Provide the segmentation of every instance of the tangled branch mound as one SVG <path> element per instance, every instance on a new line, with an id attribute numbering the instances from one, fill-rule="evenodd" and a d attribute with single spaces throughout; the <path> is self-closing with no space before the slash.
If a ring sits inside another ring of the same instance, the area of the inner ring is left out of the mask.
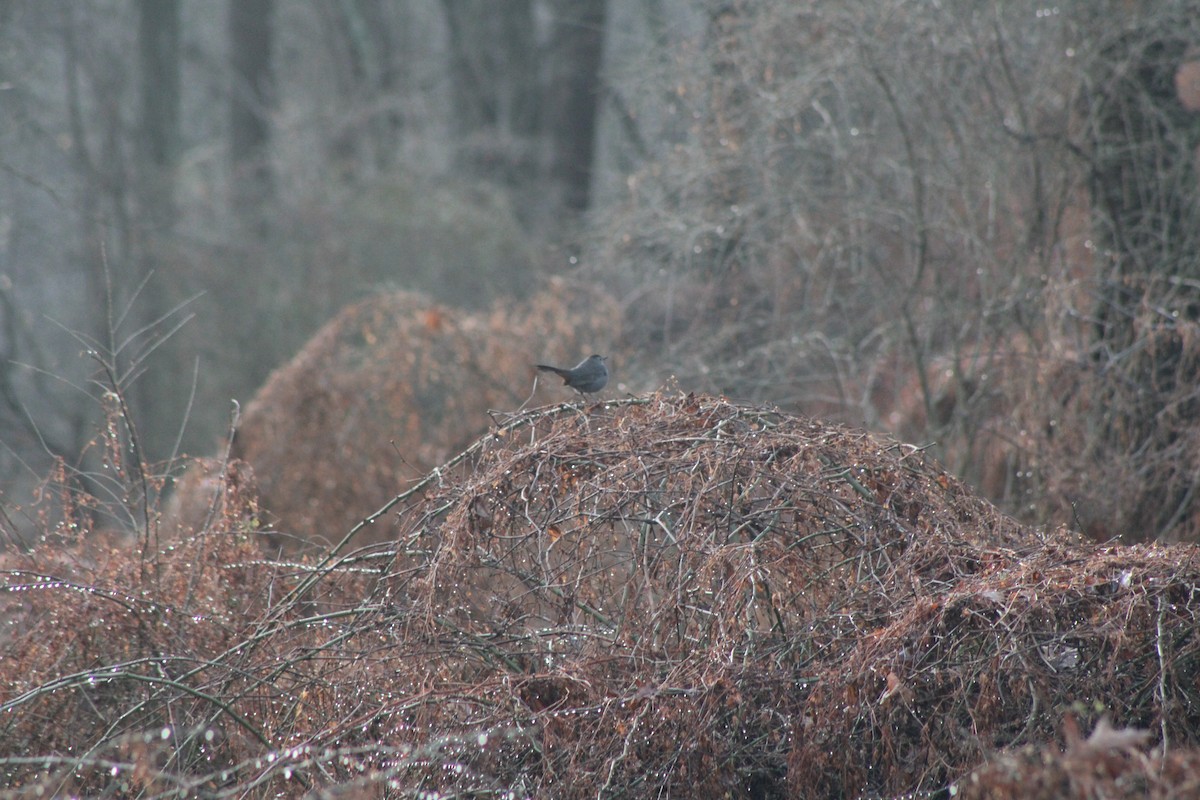
<path id="1" fill-rule="evenodd" d="M 0 676 L 0 763 L 11 785 L 46 787 L 48 777 L 99 792 L 124 779 L 147 797 L 202 786 L 213 796 L 282 796 L 747 797 L 880 797 L 960 785 L 985 798 L 1023 779 L 1126 765 L 1126 788 L 1154 757 L 1172 765 L 1156 786 L 1185 786 L 1194 777 L 1200 722 L 1200 562 L 1191 546 L 1096 548 L 1063 531 L 1047 534 L 1023 527 L 979 499 L 915 448 L 849 429 L 714 398 L 660 394 L 620 402 L 548 407 L 512 416 L 465 452 L 457 469 L 430 473 L 421 498 L 400 508 L 393 538 L 307 566 L 249 562 L 244 551 L 222 571 L 210 555 L 198 585 L 158 595 L 136 569 L 120 573 L 137 606 L 90 598 L 88 613 L 105 614 L 102 629 L 80 626 L 93 685 L 77 661 L 59 667 L 38 608 L 76 596 L 43 578 L 11 642 L 23 672 Z M 1090 761 L 1052 746 L 1067 714 L 1096 729 L 1103 713 L 1122 734 Z M 237 536 L 216 529 L 197 536 L 212 554 Z M 196 560 L 196 546 L 185 543 L 155 558 Z M 236 581 L 236 591 L 217 592 L 203 581 Z M 1026 747 L 1037 757 L 987 760 Z"/>

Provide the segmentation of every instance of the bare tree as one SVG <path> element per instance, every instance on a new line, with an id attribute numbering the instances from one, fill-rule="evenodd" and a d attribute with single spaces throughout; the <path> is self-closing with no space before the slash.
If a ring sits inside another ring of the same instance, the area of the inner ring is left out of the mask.
<path id="1" fill-rule="evenodd" d="M 141 150 L 144 174 L 143 207 L 146 218 L 155 229 L 171 228 L 177 215 L 174 193 L 174 172 L 180 146 L 181 86 L 180 0 L 138 0 L 139 30 L 138 36 L 141 73 Z"/>
<path id="2" fill-rule="evenodd" d="M 1200 192 L 1196 157 L 1200 143 L 1200 114 L 1182 104 L 1175 80 L 1185 62 L 1196 59 L 1195 30 L 1189 31 L 1189 19 L 1167 12 L 1137 21 L 1109 39 L 1093 64 L 1088 94 L 1089 178 L 1094 230 L 1101 254 L 1089 361 L 1098 379 L 1090 382 L 1089 420 L 1098 437 L 1090 444 L 1089 458 L 1108 465 L 1124 465 L 1128 472 L 1118 481 L 1124 490 L 1141 487 L 1129 495 L 1119 517 L 1138 521 L 1140 539 L 1176 535 L 1171 530 L 1195 516 L 1200 470 L 1191 433 L 1200 418 L 1200 344 Z"/>
<path id="3" fill-rule="evenodd" d="M 502 4 L 481 0 L 441 0 L 448 36 L 453 120 L 459 143 L 461 164 L 470 172 L 510 186 L 526 183 L 534 175 L 533 140 L 537 127 L 538 81 L 538 50 L 533 0 L 515 0 Z"/>
<path id="4" fill-rule="evenodd" d="M 257 220 L 261 230 L 264 209 L 273 197 L 274 183 L 270 160 L 271 112 L 275 103 L 275 78 L 272 65 L 274 0 L 230 0 L 228 8 L 228 24 L 233 85 L 230 97 L 231 206 L 235 220 Z"/>
<path id="5" fill-rule="evenodd" d="M 877 9 L 848 3 L 768 2 L 711 2 L 705 33 L 675 45 L 673 73 L 655 53 L 643 74 L 675 89 L 672 111 L 692 130 L 685 141 L 657 155 L 627 182 L 627 197 L 593 256 L 601 275 L 628 290 L 630 346 L 660 373 L 674 373 L 683 385 L 766 399 L 893 429 L 910 440 L 929 441 L 953 469 L 1016 510 L 1046 521 L 1088 525 L 1071 508 L 1095 507 L 1098 517 L 1127 520 L 1144 537 L 1186 519 L 1200 473 L 1183 454 L 1200 449 L 1186 433 L 1200 410 L 1191 345 L 1197 314 L 1195 122 L 1175 95 L 1174 76 L 1197 36 L 1194 1 L 1142 7 L 1080 2 L 1043 9 L 1015 3 L 934 9 L 893 2 Z M 1142 499 L 1097 489 L 1098 485 L 1141 486 Z M 1148 491 L 1168 475 L 1179 476 L 1168 496 Z M 1144 501 L 1164 511 L 1159 515 L 1129 512 Z"/>
<path id="6" fill-rule="evenodd" d="M 564 223 L 563 209 L 577 214 L 588 208 L 601 84 L 600 69 L 607 18 L 607 0 L 523 0 L 501 4 L 477 0 L 442 0 L 448 34 L 453 118 L 458 140 L 460 169 L 469 175 L 483 177 L 512 189 L 524 221 L 541 230 Z M 539 16 L 550 22 L 539 34 Z"/>
<path id="7" fill-rule="evenodd" d="M 544 127 L 549 144 L 550 163 L 548 181 L 559 188 L 564 206 L 575 213 L 585 211 L 589 205 L 593 155 L 601 87 L 600 70 L 607 11 L 607 0 L 553 0 L 551 7 L 553 22 L 546 69 L 549 79 L 544 106 Z"/>
<path id="8" fill-rule="evenodd" d="M 402 76 L 412 65 L 403 48 L 403 36 L 408 17 L 403 14 L 396 14 L 387 0 L 344 0 L 340 2 L 316 5 L 315 10 L 326 23 L 330 34 L 326 41 L 334 54 L 332 63 L 342 95 L 354 104 L 344 116 L 345 120 L 329 143 L 330 156 L 346 178 L 352 180 L 367 172 L 383 172 L 395 166 L 402 144 L 406 118 L 402 95 Z"/>

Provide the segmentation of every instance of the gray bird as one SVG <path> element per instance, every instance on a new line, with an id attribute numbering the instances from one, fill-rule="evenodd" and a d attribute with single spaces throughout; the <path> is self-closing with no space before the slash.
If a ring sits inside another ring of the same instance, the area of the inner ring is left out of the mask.
<path id="1" fill-rule="evenodd" d="M 536 368 L 541 371 L 553 372 L 563 378 L 565 385 L 585 394 L 597 392 L 605 387 L 609 378 L 609 370 L 605 364 L 606 358 L 599 355 L 593 354 L 573 368 L 567 369 L 537 363 Z"/>

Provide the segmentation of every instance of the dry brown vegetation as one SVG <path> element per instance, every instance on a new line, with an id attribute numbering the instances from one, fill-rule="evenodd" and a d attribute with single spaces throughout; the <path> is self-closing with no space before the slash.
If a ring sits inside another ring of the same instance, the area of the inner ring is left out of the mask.
<path id="1" fill-rule="evenodd" d="M 1052 744 L 1068 713 L 1090 731 L 1103 711 L 1116 727 L 1148 730 L 1103 757 L 1111 777 L 1163 758 L 1156 787 L 1186 786 L 1196 751 L 1200 560 L 1190 545 L 1095 548 L 1063 530 L 1043 534 L 1002 515 L 913 447 L 818 421 L 711 397 L 658 394 L 617 402 L 544 407 L 503 418 L 448 469 L 427 475 L 406 504 L 394 486 L 396 516 L 384 542 L 323 553 L 301 565 L 262 561 L 247 527 L 255 512 L 226 496 L 207 528 L 157 550 L 119 549 L 86 564 L 62 549 L 5 556 L 6 630 L 0 682 L 0 764 L 10 796 L 57 794 L 407 797 L 430 791 L 459 796 L 859 797 L 938 789 L 977 770 L 971 784 L 1001 786 L 1016 771 L 1073 770 L 1079 754 L 1023 756 L 1020 747 Z"/>
<path id="2" fill-rule="evenodd" d="M 438 304 L 423 296 L 406 292 L 380 293 L 348 307 L 327 323 L 295 357 L 275 371 L 246 408 L 232 450 L 252 466 L 264 507 L 269 510 L 272 544 L 294 552 L 310 544 L 329 546 L 365 514 L 381 506 L 406 481 L 415 481 L 486 432 L 490 409 L 515 408 L 532 399 L 544 402 L 571 394 L 543 379 L 534 395 L 534 362 L 544 360 L 574 363 L 580 353 L 607 349 L 619 332 L 619 314 L 603 291 L 551 278 L 540 292 L 523 302 L 497 302 L 489 312 L 470 312 Z M 175 503 L 180 508 L 205 509 L 210 492 L 196 479 L 181 482 Z M 377 527 L 362 538 L 376 541 L 387 534 Z"/>
<path id="3" fill-rule="evenodd" d="M 920 440 L 931 431 L 939 432 L 939 454 L 955 475 L 970 475 L 977 490 L 988 498 L 1002 498 L 1011 514 L 1047 526 L 1067 525 L 1098 541 L 1198 541 L 1200 524 L 1194 505 L 1200 483 L 1200 434 L 1192 419 L 1199 408 L 1196 391 L 1200 370 L 1200 326 L 1188 320 L 1166 320 L 1151 298 L 1162 292 L 1149 289 L 1135 303 L 1138 345 L 1114 358 L 1100 355 L 1077 336 L 1068 336 L 1080 302 L 1078 287 L 1048 285 L 1046 302 L 1056 318 L 1043 342 L 1015 341 L 989 349 L 968 350 L 930 362 L 924 378 L 901 372 L 899 388 L 884 380 L 875 387 L 876 402 L 893 410 L 884 423 L 907 440 Z"/>
<path id="4" fill-rule="evenodd" d="M 21 523 L 41 535 L 27 550 L 5 502 L 0 521 L 0 797 L 694 797 L 885 798 L 932 792 L 974 798 L 1190 797 L 1200 793 L 1200 566 L 1198 536 L 1200 379 L 1195 14 L 1189 3 L 1076 2 L 1046 10 L 1018 4 L 883 4 L 739 0 L 717 3 L 610 73 L 605 93 L 631 146 L 582 238 L 566 244 L 587 286 L 541 277 L 562 252 L 539 254 L 514 214 L 529 207 L 492 188 L 371 170 L 345 183 L 320 177 L 283 212 L 263 204 L 263 235 L 195 250 L 191 239 L 112 251 L 118 274 L 147 290 L 145 319 L 118 310 L 143 290 L 116 286 L 105 334 L 71 333 L 100 368 L 76 381 L 106 415 L 99 436 L 62 406 L 59 430 L 38 428 L 28 397 L 53 406 L 48 360 L 2 392 L 22 448 L 66 453 Z M 430 293 L 381 293 L 344 309 L 261 387 L 221 457 L 193 461 L 165 509 L 159 503 L 184 433 L 162 412 L 139 437 L 128 408 L 161 410 L 193 369 L 195 407 L 210 407 L 226 384 L 163 344 L 186 322 L 190 279 L 163 291 L 137 277 L 160 260 L 197 283 L 221 277 L 199 341 L 239 382 L 286 350 L 346 299 L 392 279 Z M 571 395 L 552 380 L 535 389 L 535 360 L 570 364 L 593 350 L 613 354 L 617 377 L 601 400 L 548 406 Z M 93 176 L 82 183 L 81 242 L 102 240 Z M 797 410 L 889 428 L 921 448 L 791 413 Z M 701 395 L 666 391 L 614 400 L 672 373 Z M 109 253 L 100 246 L 86 270 L 94 296 Z M 149 368 L 151 354 L 172 364 L 161 377 Z M 20 307 L 0 285 L 8 318 Z"/>
<path id="5" fill-rule="evenodd" d="M 672 87 L 672 107 L 694 127 L 627 180 L 623 201 L 603 210 L 592 269 L 621 287 L 631 352 L 656 369 L 671 369 L 688 388 L 768 402 L 927 443 L 952 472 L 1024 522 L 1077 527 L 1100 539 L 1182 541 L 1197 536 L 1197 386 L 1200 303 L 1196 232 L 1200 230 L 1194 78 L 1198 36 L 1194 4 L 1071 3 L 1042 11 L 1016 2 L 955 7 L 759 1 L 716 4 L 694 46 L 646 56 L 658 71 L 646 85 Z"/>
<path id="6" fill-rule="evenodd" d="M 1141 752 L 1150 732 L 1134 729 L 1114 729 L 1103 716 L 1086 740 L 1080 736 L 1073 717 L 1065 717 L 1066 748 L 1026 746 L 1007 753 L 975 771 L 960 783 L 958 797 L 968 800 L 1071 800 L 1087 798 L 1105 798 L 1109 800 L 1176 800 L 1200 795 L 1200 750 L 1193 748 L 1172 751 L 1164 757 L 1159 751 L 1149 754 Z"/>

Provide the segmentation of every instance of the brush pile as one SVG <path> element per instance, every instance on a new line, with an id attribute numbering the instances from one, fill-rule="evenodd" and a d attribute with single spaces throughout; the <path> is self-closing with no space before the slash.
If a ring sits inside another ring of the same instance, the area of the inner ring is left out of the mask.
<path id="1" fill-rule="evenodd" d="M 208 567 L 202 580 L 237 580 L 237 592 L 193 591 L 127 605 L 105 600 L 106 632 L 122 617 L 129 636 L 89 640 L 91 670 L 103 670 L 103 686 L 56 681 L 22 661 L 36 686 L 6 673 L 0 687 L 0 741 L 10 742 L 18 719 L 21 747 L 0 759 L 10 785 L 42 785 L 48 774 L 95 792 L 113 787 L 108 765 L 134 749 L 161 769 L 120 772 L 147 796 L 203 785 L 214 796 L 415 796 L 420 792 L 481 796 L 878 797 L 996 782 L 1071 755 L 1050 747 L 1068 714 L 1092 730 L 1106 714 L 1118 730 L 1148 731 L 1119 750 L 1132 762 L 1166 745 L 1168 763 L 1194 763 L 1200 720 L 1200 562 L 1191 546 L 1093 547 L 1064 530 L 1049 534 L 1023 527 L 981 500 L 915 448 L 849 429 L 716 398 L 657 394 L 628 401 L 542 408 L 503 419 L 450 466 L 430 474 L 404 502 L 388 540 L 301 565 Z M 36 604 L 78 596 L 61 587 L 39 590 L 6 648 L 28 647 L 39 636 Z M 170 603 L 188 624 L 133 626 L 151 612 Z M 66 736 L 78 760 L 33 766 L 15 757 L 65 752 Z M 202 597 L 223 605 L 221 615 L 191 616 Z M 57 722 L 69 710 L 89 723 L 64 730 Z M 130 745 L 158 725 L 170 736 Z M 247 612 L 240 621 L 223 606 L 236 600 Z M 1019 759 L 1025 747 L 1041 747 L 1036 758 Z"/>

